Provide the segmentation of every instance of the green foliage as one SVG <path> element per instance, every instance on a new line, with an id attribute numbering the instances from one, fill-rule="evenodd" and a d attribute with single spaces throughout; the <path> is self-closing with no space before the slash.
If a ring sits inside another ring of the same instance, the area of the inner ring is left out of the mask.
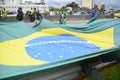
<path id="1" fill-rule="evenodd" d="M 55 11 L 60 9 L 54 7 L 50 7 L 49 10 L 51 11 Z"/>
<path id="2" fill-rule="evenodd" d="M 77 3 L 73 2 L 68 4 L 67 3 L 66 7 L 72 7 L 72 9 L 78 9 L 79 7 Z"/>
<path id="3" fill-rule="evenodd" d="M 53 11 L 56 9 L 54 7 L 49 7 L 51 8 L 48 10 Z"/>
<path id="4" fill-rule="evenodd" d="M 65 10 L 66 8 L 64 5 L 61 9 L 61 10 Z"/>
<path id="5" fill-rule="evenodd" d="M 116 65 L 107 69 L 106 69 L 102 72 L 101 79 L 102 80 L 120 80 L 120 64 L 119 64 L 117 65 Z"/>

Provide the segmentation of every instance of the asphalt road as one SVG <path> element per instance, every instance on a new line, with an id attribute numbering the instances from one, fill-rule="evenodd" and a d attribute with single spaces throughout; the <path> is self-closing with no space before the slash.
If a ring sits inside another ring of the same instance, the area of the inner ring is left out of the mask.
<path id="1" fill-rule="evenodd" d="M 88 22 L 90 20 L 75 20 L 71 21 L 67 21 L 67 24 L 84 24 Z M 33 22 L 27 22 L 30 26 L 34 26 L 36 24 Z M 59 23 L 59 21 L 51 21 L 54 23 Z"/>

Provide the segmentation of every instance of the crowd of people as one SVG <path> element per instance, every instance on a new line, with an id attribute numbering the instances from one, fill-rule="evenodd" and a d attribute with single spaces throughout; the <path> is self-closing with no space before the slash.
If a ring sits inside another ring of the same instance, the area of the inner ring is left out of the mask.
<path id="1" fill-rule="evenodd" d="M 28 12 L 27 16 L 29 16 L 30 22 L 34 22 L 35 25 L 39 23 L 39 21 L 44 17 L 40 14 L 39 10 L 38 10 L 35 8 L 31 8 Z M 67 16 L 68 18 L 68 14 L 66 10 L 61 10 L 63 11 L 59 11 L 58 16 L 59 14 L 59 23 L 62 24 L 66 24 L 68 19 Z M 16 18 L 17 21 L 23 21 L 24 19 L 24 11 L 23 13 L 22 8 L 18 8 Z M 117 11 L 113 11 L 112 9 L 110 9 L 106 11 L 105 14 L 109 14 L 108 13 L 113 15 L 115 19 L 118 18 L 120 18 L 120 11 L 116 10 Z M 93 9 L 91 13 L 91 18 L 95 17 L 93 16 L 98 16 L 99 15 L 99 11 L 97 9 Z M 8 15 L 8 13 L 6 9 L 4 7 L 4 9 L 0 11 L 0 15 L 2 15 L 4 17 Z"/>
<path id="2" fill-rule="evenodd" d="M 41 14 L 38 12 L 40 11 L 35 8 L 31 8 L 31 9 L 28 14 L 30 21 L 30 22 L 34 22 L 35 25 L 39 23 L 39 21 L 43 18 Z M 17 11 L 16 20 L 19 21 L 23 21 L 24 19 L 24 12 L 23 12 L 21 7 L 19 7 Z M 0 15 L 2 15 L 2 17 L 6 17 L 8 15 L 8 11 L 4 8 L 4 9 L 0 11 Z"/>
<path id="3" fill-rule="evenodd" d="M 43 18 L 41 14 L 38 12 L 40 11 L 35 8 L 31 8 L 31 9 L 28 14 L 30 19 L 30 22 L 34 22 L 35 25 L 39 23 L 39 20 Z M 22 10 L 22 8 L 19 8 L 17 12 L 16 20 L 21 21 L 25 18 L 23 16 L 24 14 Z"/>

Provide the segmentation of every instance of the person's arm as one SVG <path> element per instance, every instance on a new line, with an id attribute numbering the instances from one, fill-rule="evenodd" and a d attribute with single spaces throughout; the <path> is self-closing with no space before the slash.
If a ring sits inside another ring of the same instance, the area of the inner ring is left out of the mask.
<path id="1" fill-rule="evenodd" d="M 43 16 L 39 13 L 37 14 L 40 16 L 38 17 L 43 18 Z"/>
<path id="2" fill-rule="evenodd" d="M 16 17 L 16 20 L 18 20 L 18 16 L 19 12 Z"/>
<path id="3" fill-rule="evenodd" d="M 22 11 L 22 19 L 24 19 L 24 13 Z"/>

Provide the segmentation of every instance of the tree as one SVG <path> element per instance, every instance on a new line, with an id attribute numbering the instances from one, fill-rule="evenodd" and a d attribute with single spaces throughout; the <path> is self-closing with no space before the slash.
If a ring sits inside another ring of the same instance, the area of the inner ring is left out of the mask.
<path id="1" fill-rule="evenodd" d="M 49 7 L 51 8 L 48 10 L 53 11 L 56 9 L 54 7 Z"/>
<path id="2" fill-rule="evenodd" d="M 65 10 L 66 8 L 66 6 L 64 6 L 60 9 Z"/>
<path id="3" fill-rule="evenodd" d="M 73 2 L 68 4 L 64 7 L 72 7 L 73 10 L 80 8 L 79 7 L 77 3 Z"/>

